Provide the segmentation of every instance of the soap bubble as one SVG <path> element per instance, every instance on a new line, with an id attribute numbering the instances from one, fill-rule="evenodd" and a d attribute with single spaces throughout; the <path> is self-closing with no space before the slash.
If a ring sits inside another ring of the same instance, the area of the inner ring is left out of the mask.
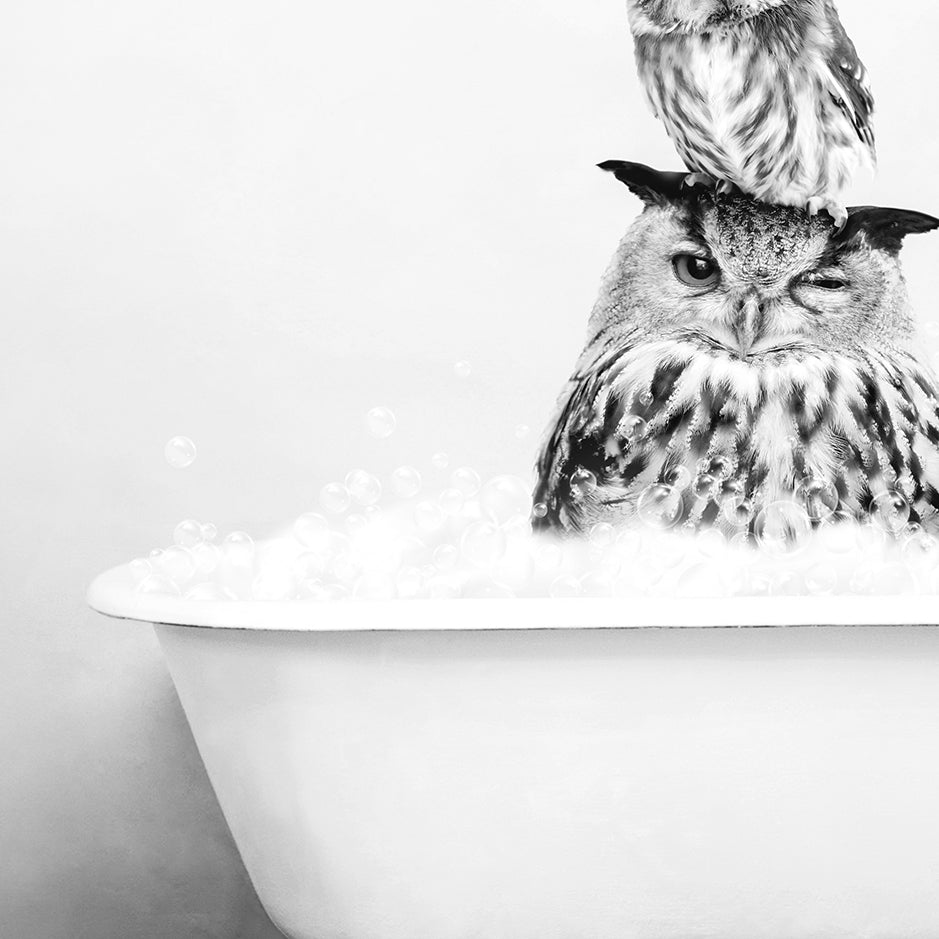
<path id="1" fill-rule="evenodd" d="M 720 480 L 726 479 L 733 470 L 733 461 L 729 458 L 723 455 L 717 454 L 704 459 L 704 465 L 701 472 L 714 477 Z"/>
<path id="2" fill-rule="evenodd" d="M 517 516 L 528 517 L 531 509 L 531 500 L 529 490 L 523 481 L 512 475 L 500 475 L 488 481 L 483 488 L 480 495 L 480 504 L 485 514 L 502 524 Z"/>
<path id="3" fill-rule="evenodd" d="M 720 487 L 720 479 L 707 473 L 699 473 L 694 479 L 692 486 L 694 493 L 697 498 L 709 501 L 717 497 Z"/>
<path id="4" fill-rule="evenodd" d="M 186 592 L 185 598 L 190 600 L 209 601 L 229 601 L 237 599 L 236 595 L 229 589 L 215 582 L 205 582 L 194 585 Z"/>
<path id="5" fill-rule="evenodd" d="M 820 477 L 810 475 L 803 479 L 795 491 L 795 500 L 806 512 L 809 518 L 814 521 L 819 521 L 827 518 L 835 512 L 839 503 L 839 498 L 836 488 L 828 481 Z"/>
<path id="6" fill-rule="evenodd" d="M 637 415 L 628 415 L 621 421 L 618 429 L 624 439 L 628 441 L 633 441 L 641 437 L 646 427 L 646 421 Z"/>
<path id="7" fill-rule="evenodd" d="M 771 553 L 778 555 L 795 553 L 803 548 L 812 529 L 811 523 L 804 509 L 800 506 L 788 501 L 776 501 L 763 508 L 758 514 L 754 523 L 754 535 L 761 548 Z"/>
<path id="8" fill-rule="evenodd" d="M 723 502 L 721 509 L 724 518 L 731 524 L 737 527 L 747 526 L 754 512 L 754 506 L 751 500 L 744 498 L 732 498 Z"/>
<path id="9" fill-rule="evenodd" d="M 438 498 L 438 503 L 443 511 L 450 516 L 458 515 L 462 510 L 464 502 L 464 495 L 459 489 L 453 488 L 449 488 L 442 491 Z"/>
<path id="10" fill-rule="evenodd" d="M 588 540 L 594 547 L 601 548 L 606 548 L 612 545 L 615 539 L 615 529 L 610 523 L 601 522 L 593 525 L 590 530 L 588 536 Z"/>
<path id="11" fill-rule="evenodd" d="M 676 490 L 683 490 L 688 486 L 692 479 L 690 471 L 683 465 L 678 465 L 672 467 L 662 474 L 660 481 Z"/>
<path id="12" fill-rule="evenodd" d="M 432 465 L 437 469 L 444 470 L 449 464 L 449 455 L 442 451 L 439 451 L 434 453 L 431 459 Z"/>
<path id="13" fill-rule="evenodd" d="M 345 479 L 345 486 L 352 498 L 360 505 L 366 506 L 376 504 L 381 496 L 382 488 L 379 479 L 372 474 L 362 469 L 354 469 L 348 473 Z"/>
<path id="14" fill-rule="evenodd" d="M 179 523 L 174 530 L 173 539 L 175 544 L 189 548 L 201 543 L 203 539 L 202 526 L 195 520 L 190 519 Z"/>
<path id="15" fill-rule="evenodd" d="M 196 565 L 192 554 L 188 549 L 178 545 L 174 545 L 164 550 L 157 563 L 159 570 L 178 584 L 182 584 L 193 576 Z"/>
<path id="16" fill-rule="evenodd" d="M 514 433 L 516 439 L 524 439 L 530 434 L 530 427 L 526 424 L 523 423 L 516 425 Z"/>
<path id="17" fill-rule="evenodd" d="M 253 564 L 255 549 L 253 539 L 246 533 L 242 531 L 235 531 L 226 536 L 222 544 L 222 554 L 229 563 L 241 567 L 247 567 Z"/>
<path id="18" fill-rule="evenodd" d="M 886 531 L 894 535 L 898 534 L 907 524 L 910 514 L 910 505 L 901 492 L 893 490 L 882 493 L 875 497 L 871 506 L 871 514 L 873 519 Z"/>
<path id="19" fill-rule="evenodd" d="M 298 541 L 304 546 L 325 552 L 329 544 L 330 530 L 329 523 L 325 517 L 317 513 L 309 512 L 301 515 L 294 521 L 293 532 Z"/>
<path id="20" fill-rule="evenodd" d="M 196 446 L 190 438 L 183 436 L 174 436 L 166 443 L 164 453 L 167 463 L 175 468 L 185 468 L 191 465 L 196 459 Z"/>
<path id="21" fill-rule="evenodd" d="M 366 418 L 366 422 L 369 433 L 375 438 L 382 439 L 389 437 L 394 431 L 396 427 L 396 419 L 394 413 L 387 407 L 379 406 L 371 409 L 367 412 Z"/>
<path id="22" fill-rule="evenodd" d="M 577 577 L 570 575 L 561 575 L 552 582 L 549 593 L 552 598 L 569 598 L 582 596 L 582 589 L 580 581 Z"/>
<path id="23" fill-rule="evenodd" d="M 218 529 L 213 523 L 209 522 L 201 525 L 202 540 L 206 542 L 214 542 L 218 535 Z"/>
<path id="24" fill-rule="evenodd" d="M 455 363 L 454 367 L 454 371 L 458 377 L 464 379 L 469 377 L 472 371 L 471 363 L 465 360 L 462 360 Z"/>
<path id="25" fill-rule="evenodd" d="M 345 517 L 345 527 L 351 536 L 357 532 L 361 531 L 367 527 L 369 523 L 369 519 L 365 515 L 358 513 L 352 513 Z"/>
<path id="26" fill-rule="evenodd" d="M 469 467 L 461 467 L 453 471 L 450 478 L 451 486 L 461 491 L 465 498 L 470 498 L 477 494 L 480 490 L 482 483 L 480 476 L 475 470 Z"/>
<path id="27" fill-rule="evenodd" d="M 672 528 L 681 520 L 684 509 L 684 503 L 680 492 L 673 487 L 666 484 L 658 483 L 649 486 L 643 491 L 638 500 L 637 509 L 640 520 L 649 527 L 663 530 Z"/>
<path id="28" fill-rule="evenodd" d="M 397 496 L 404 499 L 409 499 L 416 495 L 421 489 L 422 481 L 420 472 L 414 466 L 404 465 L 394 470 L 392 474 L 392 489 Z"/>
<path id="29" fill-rule="evenodd" d="M 154 572 L 142 580 L 136 587 L 136 591 L 141 594 L 153 594 L 160 595 L 179 596 L 181 592 L 179 587 L 174 581 L 164 574 Z"/>
<path id="30" fill-rule="evenodd" d="M 638 398 L 639 403 L 644 407 L 649 407 L 654 401 L 654 395 L 649 389 L 641 393 Z"/>
<path id="31" fill-rule="evenodd" d="M 461 551 L 464 558 L 472 564 L 481 567 L 488 567 L 497 563 L 504 555 L 506 548 L 506 537 L 503 531 L 495 524 L 490 521 L 482 520 L 469 525 L 463 533 L 461 540 Z"/>
<path id="32" fill-rule="evenodd" d="M 436 547 L 433 553 L 433 558 L 436 568 L 442 571 L 450 570 L 455 567 L 459 559 L 459 550 L 454 544 L 444 543 Z"/>
<path id="33" fill-rule="evenodd" d="M 322 487 L 319 498 L 320 504 L 326 511 L 335 514 L 342 514 L 348 509 L 351 503 L 351 496 L 347 488 L 340 483 L 332 482 Z"/>
<path id="34" fill-rule="evenodd" d="M 548 509 L 546 504 L 542 502 L 538 502 L 533 505 L 532 512 L 533 517 L 538 518 L 543 518 L 547 515 Z"/>
<path id="35" fill-rule="evenodd" d="M 584 467 L 577 467 L 570 475 L 569 482 L 572 495 L 578 498 L 582 498 L 595 489 L 597 485 L 597 480 L 595 475 L 591 471 Z"/>
<path id="36" fill-rule="evenodd" d="M 426 534 L 434 533 L 443 527 L 446 522 L 446 516 L 443 510 L 437 503 L 426 500 L 418 503 L 414 508 L 414 519 L 419 530 Z"/>

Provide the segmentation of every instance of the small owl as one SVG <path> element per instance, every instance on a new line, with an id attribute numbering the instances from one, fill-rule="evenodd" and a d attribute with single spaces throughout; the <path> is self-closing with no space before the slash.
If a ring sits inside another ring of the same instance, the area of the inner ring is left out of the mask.
<path id="1" fill-rule="evenodd" d="M 846 220 L 839 196 L 859 166 L 874 167 L 875 151 L 872 123 L 873 102 L 864 68 L 831 0 L 629 0 L 629 17 L 634 39 L 639 74 L 656 117 L 661 119 L 691 174 L 690 182 L 732 184 L 760 201 L 804 207 L 814 214 L 824 209 L 841 225 Z"/>
<path id="2" fill-rule="evenodd" d="M 600 522 L 619 523 L 640 517 L 658 527 L 718 527 L 727 534 L 750 530 L 761 506 L 800 501 L 813 521 L 835 512 L 855 520 L 901 503 L 912 521 L 939 528 L 939 397 L 935 375 L 922 361 L 898 255 L 905 235 L 939 228 L 939 220 L 917 212 L 877 207 L 851 208 L 842 230 L 827 218 L 790 207 L 764 204 L 742 195 L 684 186 L 684 174 L 659 172 L 638 164 L 613 161 L 602 164 L 644 201 L 645 209 L 627 232 L 605 276 L 589 322 L 587 344 L 559 401 L 559 411 L 539 455 L 534 528 L 581 532 Z"/>

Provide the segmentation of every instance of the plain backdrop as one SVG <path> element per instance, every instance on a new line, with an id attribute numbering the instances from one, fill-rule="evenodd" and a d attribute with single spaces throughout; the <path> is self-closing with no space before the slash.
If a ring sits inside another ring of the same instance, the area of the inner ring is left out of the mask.
<path id="1" fill-rule="evenodd" d="M 96 572 L 170 542 L 174 524 L 188 516 L 263 536 L 314 505 L 320 486 L 358 465 L 382 474 L 410 461 L 435 484 L 447 478 L 429 462 L 436 451 L 486 472 L 528 473 L 538 438 L 580 345 L 599 277 L 638 203 L 593 164 L 617 157 L 679 168 L 665 133 L 648 113 L 635 80 L 623 0 L 306 3 L 295 0 L 38 1 L 8 8 L 0 38 L 0 350 L 2 558 L 0 565 L 0 935 L 28 939 L 104 939 L 274 936 L 241 867 L 148 626 L 106 620 L 85 608 L 83 590 Z M 850 201 L 901 205 L 939 213 L 935 47 L 939 9 L 928 0 L 886 6 L 873 0 L 842 0 L 842 16 L 871 72 L 878 103 L 879 177 L 859 180 Z M 939 237 L 912 239 L 904 255 L 915 303 L 926 320 L 939 282 Z M 163 445 L 176 433 L 195 440 L 199 458 L 185 471 L 165 463 Z M 379 403 L 397 414 L 397 433 L 382 442 L 367 435 L 363 415 Z M 458 359 L 472 363 L 468 379 L 453 373 Z"/>

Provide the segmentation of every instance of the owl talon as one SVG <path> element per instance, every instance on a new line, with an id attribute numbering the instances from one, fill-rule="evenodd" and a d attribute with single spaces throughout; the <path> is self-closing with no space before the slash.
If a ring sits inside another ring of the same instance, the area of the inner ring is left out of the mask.
<path id="1" fill-rule="evenodd" d="M 834 223 L 836 231 L 841 231 L 844 227 L 848 218 L 848 214 L 845 207 L 832 200 L 821 197 L 813 197 L 808 200 L 806 208 L 810 216 L 815 216 L 824 211 L 831 217 Z"/>
<path id="2" fill-rule="evenodd" d="M 717 187 L 718 181 L 713 177 L 706 173 L 700 172 L 691 172 L 686 174 L 683 181 L 683 185 L 688 188 L 694 188 L 698 186 L 713 190 Z"/>

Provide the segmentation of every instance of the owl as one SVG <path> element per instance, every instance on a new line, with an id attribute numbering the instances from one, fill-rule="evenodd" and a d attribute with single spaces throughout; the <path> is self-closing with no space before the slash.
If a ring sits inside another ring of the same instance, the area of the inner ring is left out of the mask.
<path id="1" fill-rule="evenodd" d="M 533 528 L 584 533 L 597 523 L 633 523 L 637 515 L 655 527 L 718 528 L 726 534 L 750 532 L 761 506 L 800 503 L 814 523 L 825 517 L 858 519 L 904 507 L 903 520 L 939 528 L 939 397 L 935 375 L 922 361 L 898 254 L 905 235 L 939 228 L 938 219 L 915 211 L 874 207 L 851 208 L 844 228 L 802 209 L 763 203 L 740 194 L 684 186 L 684 173 L 663 173 L 640 164 L 612 161 L 602 164 L 644 202 L 644 210 L 627 231 L 606 274 L 590 318 L 587 344 L 564 391 L 538 461 Z"/>
<path id="2" fill-rule="evenodd" d="M 691 183 L 734 185 L 760 201 L 808 208 L 812 214 L 824 210 L 842 225 L 846 217 L 839 197 L 855 172 L 862 167 L 874 168 L 875 146 L 872 125 L 873 100 L 863 66 L 831 0 L 628 0 L 639 75 L 655 115 L 661 119 L 689 171 Z"/>

